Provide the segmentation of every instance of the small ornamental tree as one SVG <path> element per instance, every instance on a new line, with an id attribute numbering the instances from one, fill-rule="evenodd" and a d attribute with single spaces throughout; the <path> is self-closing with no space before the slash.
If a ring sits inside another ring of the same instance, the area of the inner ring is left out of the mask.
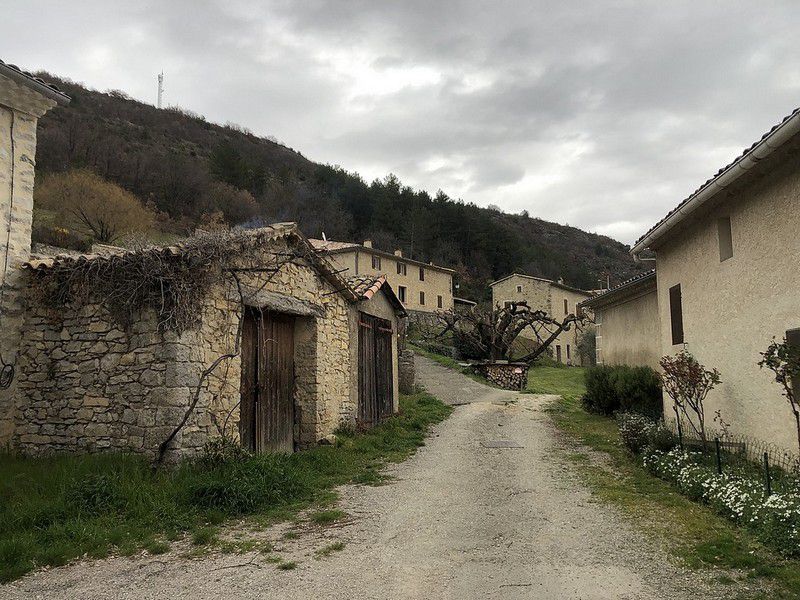
<path id="1" fill-rule="evenodd" d="M 682 350 L 674 356 L 663 356 L 659 363 L 663 371 L 660 375 L 663 387 L 674 403 L 673 407 L 678 417 L 682 413 L 699 437 L 704 447 L 707 443 L 704 416 L 704 402 L 709 392 L 721 382 L 720 374 L 717 369 L 708 370 L 702 365 L 686 350 Z"/>
<path id="2" fill-rule="evenodd" d="M 800 407 L 798 403 L 800 399 L 796 394 L 795 386 L 800 380 L 800 345 L 790 344 L 785 337 L 782 342 L 777 342 L 774 338 L 765 352 L 761 353 L 762 357 L 758 364 L 762 368 L 766 367 L 774 373 L 776 382 L 782 386 L 784 395 L 787 399 L 795 418 L 798 441 L 798 446 L 800 450 Z"/>

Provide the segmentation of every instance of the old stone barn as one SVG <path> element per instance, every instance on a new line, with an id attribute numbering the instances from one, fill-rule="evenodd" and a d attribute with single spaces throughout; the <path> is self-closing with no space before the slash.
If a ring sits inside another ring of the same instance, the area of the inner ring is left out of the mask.
<path id="1" fill-rule="evenodd" d="M 333 433 L 342 424 L 370 426 L 397 409 L 397 346 L 404 310 L 383 277 L 349 281 L 313 250 L 294 224 L 285 223 L 254 230 L 197 236 L 177 246 L 92 255 L 47 257 L 28 261 L 26 307 L 15 377 L 12 446 L 27 453 L 113 451 L 129 451 L 174 459 L 195 454 L 211 439 L 225 435 L 256 451 L 291 451 L 313 445 Z"/>

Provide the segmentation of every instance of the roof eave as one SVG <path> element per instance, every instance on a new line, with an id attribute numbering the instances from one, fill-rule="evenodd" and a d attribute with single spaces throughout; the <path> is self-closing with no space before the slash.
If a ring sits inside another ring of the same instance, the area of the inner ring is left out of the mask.
<path id="1" fill-rule="evenodd" d="M 0 74 L 7 77 L 12 80 L 31 89 L 63 106 L 68 105 L 71 100 L 69 96 L 64 93 L 49 86 L 19 69 L 0 61 Z"/>
<path id="2" fill-rule="evenodd" d="M 665 218 L 634 244 L 630 251 L 634 257 L 646 250 L 658 240 L 662 238 L 677 225 L 682 222 L 701 206 L 719 193 L 738 180 L 762 160 L 766 158 L 791 138 L 800 132 L 800 109 L 798 109 L 763 138 L 684 201 Z"/>

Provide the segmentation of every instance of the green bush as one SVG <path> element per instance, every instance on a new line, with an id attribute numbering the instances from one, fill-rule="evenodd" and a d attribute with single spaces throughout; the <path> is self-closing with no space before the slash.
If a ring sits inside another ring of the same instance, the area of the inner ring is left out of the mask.
<path id="1" fill-rule="evenodd" d="M 666 426 L 663 421 L 659 421 L 648 431 L 647 438 L 647 445 L 652 449 L 667 453 L 678 445 L 678 439 L 675 433 Z"/>
<path id="2" fill-rule="evenodd" d="M 588 411 L 606 415 L 611 415 L 619 411 L 636 412 L 657 419 L 662 415 L 662 401 L 660 381 L 656 372 L 649 367 L 611 366 L 601 365 L 590 368 L 586 371 L 586 393 L 582 400 L 583 405 Z"/>

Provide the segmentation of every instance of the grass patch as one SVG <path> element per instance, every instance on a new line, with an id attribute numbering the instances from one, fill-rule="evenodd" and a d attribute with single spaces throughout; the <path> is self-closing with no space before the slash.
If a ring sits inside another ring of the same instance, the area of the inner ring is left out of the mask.
<path id="1" fill-rule="evenodd" d="M 316 551 L 315 554 L 317 558 L 323 558 L 331 555 L 336 552 L 342 551 L 345 547 L 345 543 L 341 542 L 335 542 L 324 547 Z"/>
<path id="2" fill-rule="evenodd" d="M 187 463 L 172 471 L 153 472 L 142 457 L 122 455 L 57 456 L 36 459 L 0 454 L 0 581 L 11 581 L 38 567 L 61 565 L 83 556 L 103 557 L 115 552 L 127 555 L 144 548 L 153 553 L 170 548 L 158 538 L 174 539 L 192 531 L 192 541 L 207 539 L 214 526 L 231 517 L 248 516 L 253 523 L 266 525 L 295 516 L 298 511 L 319 502 L 330 503 L 334 486 L 354 481 L 376 479 L 376 473 L 385 462 L 401 462 L 423 444 L 429 426 L 446 418 L 452 409 L 426 393 L 418 393 L 400 398 L 400 413 L 371 430 L 360 434 L 341 432 L 337 446 L 320 446 L 301 453 L 260 455 L 247 460 L 205 466 L 200 463 Z"/>
<path id="3" fill-rule="evenodd" d="M 284 533 L 282 537 L 286 540 L 294 540 L 299 538 L 299 533 L 295 531 L 289 531 L 285 533 Z"/>
<path id="4" fill-rule="evenodd" d="M 324 510 L 313 513 L 309 516 L 310 521 L 318 525 L 327 525 L 343 519 L 346 515 L 346 513 L 337 509 L 331 509 L 329 510 Z"/>
<path id="5" fill-rule="evenodd" d="M 771 598 L 800 598 L 800 561 L 785 559 L 761 545 L 748 531 L 737 527 L 705 506 L 696 503 L 683 496 L 668 483 L 649 474 L 622 446 L 616 422 L 611 418 L 587 413 L 580 405 L 579 398 L 582 394 L 581 383 L 572 372 L 577 369 L 556 369 L 564 378 L 560 382 L 552 371 L 544 371 L 538 379 L 534 369 L 528 388 L 553 390 L 545 393 L 560 393 L 564 396 L 549 407 L 548 411 L 557 427 L 582 444 L 605 454 L 609 460 L 608 468 L 602 468 L 578 458 L 580 452 L 569 457 L 577 472 L 581 474 L 598 500 L 620 507 L 646 529 L 664 538 L 670 551 L 690 568 L 720 568 L 744 572 L 746 577 L 777 588 L 771 592 Z M 728 574 L 720 576 L 731 580 Z"/>
<path id="6" fill-rule="evenodd" d="M 471 367 L 462 367 L 455 359 L 428 350 L 411 343 L 409 344 L 416 353 L 432 360 L 445 367 L 455 370 L 468 377 L 478 382 L 491 387 L 499 388 L 500 387 L 477 373 Z"/>
<path id="7" fill-rule="evenodd" d="M 582 367 L 568 367 L 540 366 L 531 367 L 528 374 L 528 382 L 525 392 L 539 394 L 549 394 L 560 395 L 566 398 L 578 398 L 586 392 L 584 378 L 586 369 Z"/>
<path id="8" fill-rule="evenodd" d="M 211 527 L 205 527 L 195 530 L 192 534 L 192 544 L 196 546 L 204 546 L 217 542 L 217 533 L 215 528 Z"/>
<path id="9" fill-rule="evenodd" d="M 277 568 L 280 570 L 293 570 L 297 567 L 297 563 L 293 561 L 284 561 L 277 564 Z"/>

